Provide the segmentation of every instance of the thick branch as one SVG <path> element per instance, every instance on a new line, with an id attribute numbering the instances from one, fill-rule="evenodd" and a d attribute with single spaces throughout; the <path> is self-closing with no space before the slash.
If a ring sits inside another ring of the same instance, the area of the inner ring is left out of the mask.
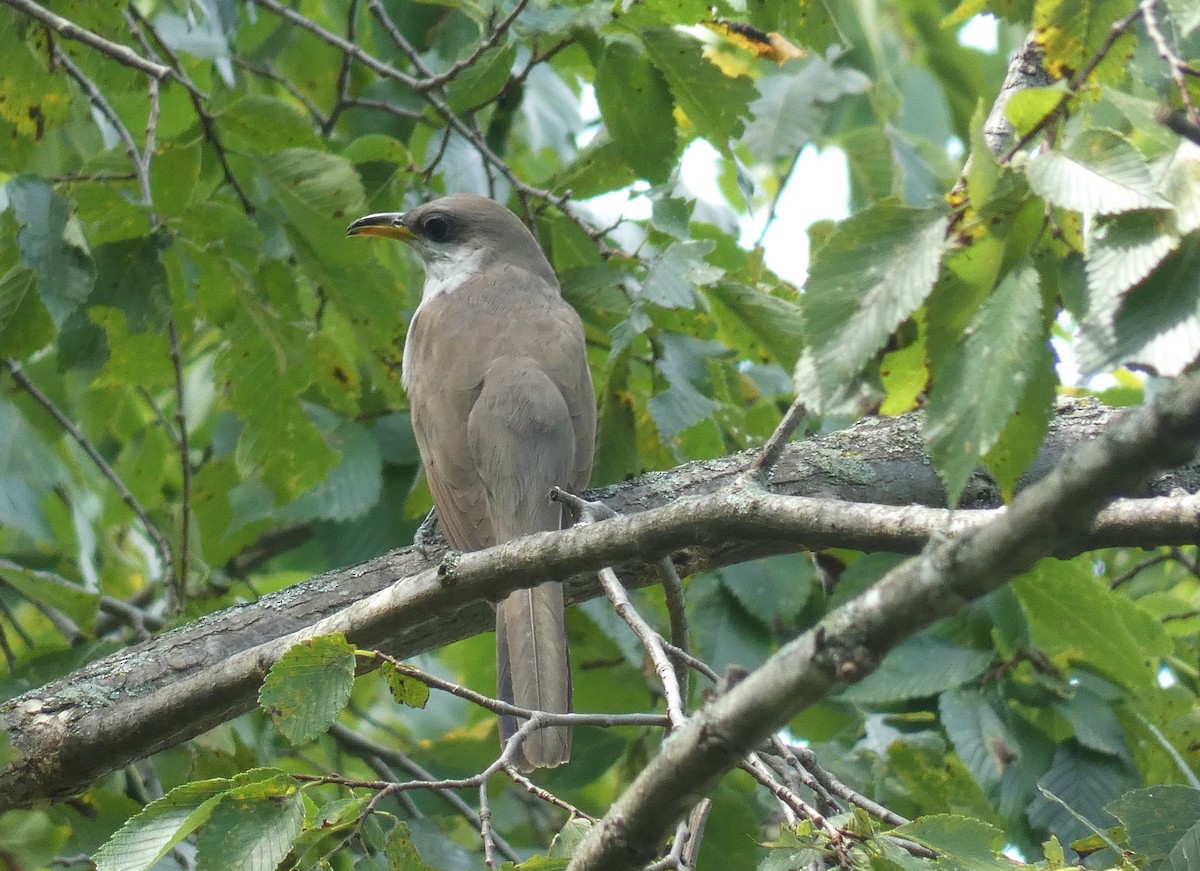
<path id="1" fill-rule="evenodd" d="M 592 571 L 605 564 L 634 563 L 619 570 L 626 585 L 642 586 L 659 580 L 654 569 L 641 570 L 642 561 L 671 554 L 683 573 L 808 546 L 916 553 L 932 535 L 968 531 L 986 522 L 993 512 L 945 511 L 910 503 L 938 504 L 945 497 L 921 450 L 919 417 L 867 420 L 845 432 L 788 446 L 774 471 L 771 492 L 729 487 L 753 461 L 754 454 L 737 455 L 643 476 L 590 494 L 625 514 L 618 518 L 560 533 L 538 535 L 484 552 L 457 556 L 443 579 L 424 571 L 435 564 L 412 549 L 400 550 L 355 567 L 332 572 L 250 603 L 208 616 L 161 637 L 113 655 L 0 706 L 0 720 L 26 758 L 0 771 L 0 810 L 73 793 L 110 770 L 194 736 L 252 708 L 264 672 L 287 647 L 282 638 L 296 632 L 344 631 L 357 646 L 378 648 L 402 658 L 487 630 L 495 619 L 488 604 L 517 588 L 586 572 L 567 586 L 573 602 L 600 595 Z M 1161 498 L 1109 510 L 1090 534 L 1074 540 L 1060 551 L 1065 555 L 1100 546 L 1182 544 L 1196 540 L 1195 507 L 1190 500 Z M 1077 403 L 1062 410 L 1031 476 L 1042 477 L 1051 464 L 1091 439 L 1118 413 L 1095 403 Z M 1191 464 L 1128 491 L 1137 495 L 1170 493 L 1178 487 L 1200 491 L 1200 465 Z M 995 506 L 995 487 L 980 475 L 969 490 L 969 506 Z"/>
<path id="2" fill-rule="evenodd" d="M 569 867 L 574 871 L 619 871 L 641 867 L 654 856 L 673 824 L 728 772 L 792 717 L 823 697 L 837 684 L 857 682 L 874 670 L 887 652 L 905 638 L 1002 585 L 1045 556 L 1088 535 L 1102 506 L 1158 467 L 1193 460 L 1200 437 L 1200 376 L 1173 383 L 1153 404 L 1118 422 L 1098 440 L 1082 445 L 1043 480 L 1018 496 L 1010 509 L 965 536 L 934 539 L 926 553 L 899 566 L 869 590 L 832 613 L 687 722 L 671 739 L 585 838 Z"/>

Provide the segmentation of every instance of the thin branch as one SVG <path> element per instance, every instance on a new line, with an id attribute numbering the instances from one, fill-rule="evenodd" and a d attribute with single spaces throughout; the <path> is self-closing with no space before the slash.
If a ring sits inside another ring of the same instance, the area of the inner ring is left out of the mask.
<path id="1" fill-rule="evenodd" d="M 138 70 L 158 80 L 162 80 L 172 75 L 171 68 L 142 57 L 127 46 L 106 39 L 84 28 L 30 0 L 0 0 L 11 7 L 36 19 L 52 29 L 63 38 L 80 42 L 106 55 L 120 63 Z"/>
<path id="2" fill-rule="evenodd" d="M 63 52 L 55 45 L 54 52 L 56 61 L 61 64 L 86 93 L 90 102 L 105 116 L 116 132 L 129 156 L 139 185 L 142 204 L 148 206 L 152 203 L 152 196 L 147 165 L 130 131 L 94 82 Z M 155 113 L 151 111 L 151 121 L 156 120 Z M 152 92 L 157 93 L 157 84 Z"/>
<path id="3" fill-rule="evenodd" d="M 176 405 L 174 427 L 178 441 L 181 472 L 181 522 L 179 552 L 175 577 L 177 606 L 181 608 L 187 597 L 187 587 L 190 556 L 190 543 L 192 504 L 192 469 L 186 413 L 183 364 L 181 346 L 173 315 L 167 321 L 170 356 L 173 374 Z"/>
<path id="4" fill-rule="evenodd" d="M 425 78 L 421 84 L 423 90 L 441 87 L 456 77 L 464 70 L 475 64 L 483 54 L 498 43 L 528 4 L 529 0 L 518 0 L 511 11 L 492 28 L 485 39 L 480 41 L 470 55 L 456 62 L 442 72 Z M 379 0 L 373 0 L 376 4 Z"/>
<path id="5" fill-rule="evenodd" d="M 336 123 L 346 105 L 346 101 L 349 95 L 350 78 L 352 58 L 349 54 L 343 52 L 337 80 L 334 104 L 327 119 L 322 125 L 322 134 L 327 137 L 331 134 Z M 347 14 L 347 40 L 353 44 L 357 35 L 357 20 L 359 0 L 351 0 Z"/>
<path id="6" fill-rule="evenodd" d="M 665 651 L 676 660 L 676 675 L 682 697 L 685 701 L 690 698 L 690 664 L 684 658 L 674 656 L 676 652 L 690 658 L 690 637 L 689 622 L 680 577 L 672 561 L 668 558 L 660 560 L 657 567 L 662 579 L 662 584 L 670 631 L 670 649 Z"/>
<path id="7" fill-rule="evenodd" d="M 133 494 L 120 478 L 112 467 L 75 423 L 68 418 L 28 377 L 18 362 L 10 359 L 4 363 L 15 382 L 46 410 L 84 451 L 116 491 L 126 505 L 137 518 L 152 541 L 162 561 L 164 577 L 169 578 L 173 575 L 174 561 L 170 543 Z"/>
<path id="8" fill-rule="evenodd" d="M 328 121 L 327 117 L 314 101 L 303 92 L 287 77 L 280 74 L 270 67 L 257 65 L 239 56 L 234 55 L 231 59 L 237 66 L 256 76 L 270 80 L 280 85 L 294 98 L 303 105 L 318 126 L 324 128 Z"/>
<path id="9" fill-rule="evenodd" d="M 790 406 L 746 474 L 747 479 L 764 486 L 771 472 L 777 464 L 789 439 L 797 427 L 807 414 L 807 407 L 800 399 L 796 399 Z"/>
<path id="10" fill-rule="evenodd" d="M 1038 135 L 1066 108 L 1067 104 L 1113 47 L 1118 39 L 1125 33 L 1142 14 L 1142 10 L 1139 6 L 1111 26 L 1104 42 L 1090 60 L 1069 80 L 1066 90 L 1052 108 L 1026 133 L 1018 138 L 1006 152 L 998 158 L 1000 163 L 1006 164 L 1023 148 Z"/>
<path id="11" fill-rule="evenodd" d="M 1161 57 L 1167 64 L 1170 76 L 1176 87 L 1188 119 L 1192 125 L 1200 125 L 1200 119 L 1186 80 L 1186 74 L 1188 66 L 1168 42 L 1161 28 L 1157 14 L 1157 0 L 1140 0 L 1138 6 L 1148 35 Z"/>
<path id="12" fill-rule="evenodd" d="M 174 78 L 187 89 L 195 113 L 200 121 L 206 139 L 213 148 L 221 165 L 226 182 L 231 186 L 245 213 L 251 215 L 256 209 L 233 171 L 214 119 L 205 106 L 206 96 L 194 83 L 187 74 L 178 57 L 149 21 L 140 12 L 133 3 L 127 5 L 126 12 L 131 28 L 149 35 L 163 55 L 169 60 Z"/>

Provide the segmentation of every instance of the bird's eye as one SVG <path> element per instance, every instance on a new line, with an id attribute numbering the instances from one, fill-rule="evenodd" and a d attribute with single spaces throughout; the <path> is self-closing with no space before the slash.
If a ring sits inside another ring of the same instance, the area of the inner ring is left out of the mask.
<path id="1" fill-rule="evenodd" d="M 423 226 L 425 235 L 433 242 L 442 242 L 446 240 L 449 234 L 450 228 L 449 222 L 445 217 L 434 215 L 426 219 Z"/>

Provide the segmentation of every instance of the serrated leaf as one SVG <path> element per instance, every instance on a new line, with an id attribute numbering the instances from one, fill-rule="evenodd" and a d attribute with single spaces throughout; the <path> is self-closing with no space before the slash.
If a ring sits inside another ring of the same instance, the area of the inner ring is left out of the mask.
<path id="1" fill-rule="evenodd" d="M 853 381 L 871 357 L 882 348 L 890 335 L 922 304 L 935 284 L 948 223 L 942 211 L 910 209 L 890 202 L 876 205 L 843 222 L 813 257 L 807 287 L 801 301 L 820 388 L 826 398 L 834 397 L 840 389 Z"/>
<path id="2" fill-rule="evenodd" d="M 725 271 L 704 261 L 705 256 L 713 251 L 715 244 L 710 241 L 693 240 L 684 242 L 674 242 L 651 263 L 648 274 L 640 289 L 641 296 L 648 301 L 665 308 L 697 308 L 696 292 L 700 286 L 712 283 L 721 278 Z"/>
<path id="3" fill-rule="evenodd" d="M 815 578 L 812 564 L 808 557 L 799 554 L 765 558 L 728 566 L 716 571 L 722 583 L 746 611 L 761 621 L 765 626 L 772 627 L 779 623 L 793 621 L 801 611 L 812 592 Z"/>
<path id="4" fill-rule="evenodd" d="M 976 316 L 963 339 L 948 352 L 945 359 L 935 372 L 925 423 L 925 436 L 931 457 L 944 481 L 950 506 L 956 504 L 964 486 L 977 467 L 981 456 L 994 446 L 1034 376 L 1037 363 L 1045 358 L 1038 351 L 1046 341 L 1037 272 L 1026 260 L 1006 276 Z"/>
<path id="5" fill-rule="evenodd" d="M 1094 578 L 1087 565 L 1043 560 L 1033 570 L 1014 581 L 1013 586 L 1025 609 L 1035 643 L 1049 655 L 1085 663 L 1091 669 L 1110 678 L 1133 692 L 1142 692 L 1155 683 L 1160 658 L 1169 656 L 1173 648 L 1169 636 L 1157 620 L 1131 600 L 1112 591 Z"/>
<path id="6" fill-rule="evenodd" d="M 221 796 L 197 840 L 196 849 L 196 871 L 274 871 L 287 855 L 304 822 L 304 802 L 297 782 L 288 775 L 280 775 L 271 779 L 234 787 Z"/>
<path id="7" fill-rule="evenodd" d="M 451 107 L 457 111 L 465 110 L 484 105 L 493 100 L 508 81 L 516 58 L 516 49 L 511 44 L 489 48 L 454 79 L 449 86 L 447 100 Z"/>
<path id="8" fill-rule="evenodd" d="M 674 162 L 676 147 L 676 130 L 671 97 L 666 80 L 637 46 L 622 40 L 614 40 L 606 43 L 596 68 L 595 91 L 601 114 L 614 146 L 628 165 L 640 176 L 653 183 L 666 181 Z"/>
<path id="9" fill-rule="evenodd" d="M 221 778 L 184 784 L 172 790 L 164 797 L 149 804 L 139 813 L 131 818 L 100 847 L 93 857 L 97 871 L 142 871 L 149 868 L 208 819 L 221 797 L 232 783 L 227 779 Z"/>
<path id="10" fill-rule="evenodd" d="M 39 433 L 30 426 L 13 403 L 0 396 L 0 525 L 7 525 L 22 531 L 36 539 L 48 540 L 51 535 L 41 503 L 54 486 L 65 479 L 66 471 L 43 441 Z"/>
<path id="11" fill-rule="evenodd" d="M 340 156 L 308 148 L 291 148 L 264 156 L 262 160 L 263 170 L 277 190 L 282 189 L 305 203 L 317 214 L 328 219 L 345 222 L 364 210 L 365 194 L 360 176 L 350 161 Z"/>
<path id="12" fill-rule="evenodd" d="M 54 192 L 48 182 L 31 175 L 21 174 L 7 182 L 5 190 L 20 228 L 17 239 L 22 263 L 37 275 L 38 294 L 57 327 L 90 296 L 96 276 L 96 269 L 76 223 L 69 223 L 69 207 L 66 199 Z"/>
<path id="13" fill-rule="evenodd" d="M 1158 192 L 1148 165 L 1140 153 L 1117 133 L 1109 130 L 1089 129 L 1074 138 L 1061 150 L 1048 150 L 1031 159 L 1024 169 L 1031 188 L 1050 203 L 1086 214 L 1109 215 L 1141 209 L 1166 209 L 1171 205 Z"/>
<path id="14" fill-rule="evenodd" d="M 273 151 L 304 146 L 315 146 L 320 141 L 314 129 L 312 121 L 296 104 L 265 95 L 248 95 L 234 101 L 218 115 L 223 135 L 231 142 L 255 151 L 263 149 L 265 143 L 270 143 L 269 149 Z"/>
<path id="15" fill-rule="evenodd" d="M 1012 868 L 1011 863 L 996 858 L 995 853 L 1003 846 L 1005 838 L 1003 832 L 988 823 L 961 816 L 944 814 L 921 817 L 894 830 L 890 834 L 912 839 L 945 854 L 947 860 L 975 859 L 994 864 L 996 868 Z M 977 865 L 972 862 L 971 867 L 980 871 L 985 871 L 991 864 Z"/>
<path id="16" fill-rule="evenodd" d="M 1143 210 L 1096 220 L 1086 240 L 1084 259 L 1089 295 L 1088 318 L 1106 317 L 1110 322 L 1119 308 L 1124 293 L 1147 277 L 1180 243 L 1169 211 Z"/>
<path id="17" fill-rule="evenodd" d="M 730 78 L 703 56 L 701 43 L 691 36 L 671 28 L 647 27 L 641 31 L 642 42 L 651 60 L 667 80 L 676 104 L 703 137 L 719 150 L 728 152 L 728 142 L 741 136 L 749 105 L 756 95 L 753 83 L 745 76 Z"/>
<path id="18" fill-rule="evenodd" d="M 1082 370 L 1089 374 L 1117 363 L 1137 362 L 1166 377 L 1180 374 L 1200 353 L 1200 240 L 1193 234 L 1185 238 L 1179 248 L 1166 257 L 1148 277 L 1115 302 L 1119 307 L 1114 316 L 1111 297 L 1098 296 L 1095 307 L 1084 320 L 1078 345 L 1079 363 Z M 1106 282 L 1101 289 L 1109 290 Z"/>
<path id="19" fill-rule="evenodd" d="M 801 308 L 799 303 L 780 298 L 735 281 L 718 281 L 703 288 L 718 329 L 718 338 L 747 357 L 761 360 L 772 359 L 788 370 L 794 368 L 804 343 L 804 328 Z"/>
<path id="20" fill-rule="evenodd" d="M 413 843 L 408 826 L 405 822 L 398 821 L 388 836 L 386 848 L 386 854 L 389 868 L 393 871 L 400 869 L 404 871 L 439 871 L 424 861 Z"/>
<path id="21" fill-rule="evenodd" d="M 429 687 L 423 682 L 407 674 L 389 661 L 384 661 L 381 669 L 393 698 L 399 703 L 406 706 L 421 709 L 425 707 L 430 695 Z"/>
<path id="22" fill-rule="evenodd" d="M 1037 456 L 1053 415 L 1057 383 L 1055 354 L 1047 341 L 1034 348 L 1029 367 L 1029 380 L 1016 408 L 993 445 L 982 457 L 983 462 L 1000 489 L 1002 498 L 1007 502 L 1011 500 L 1019 479 Z"/>
<path id="23" fill-rule="evenodd" d="M 356 662 L 354 650 L 340 633 L 307 640 L 294 646 L 272 666 L 259 693 L 259 703 L 283 735 L 295 745 L 323 734 L 348 702 L 353 685 Z"/>
<path id="24" fill-rule="evenodd" d="M 748 149 L 759 159 L 766 160 L 789 157 L 807 142 L 814 140 L 823 132 L 833 104 L 845 96 L 865 92 L 871 81 L 859 71 L 849 67 L 835 66 L 819 55 L 799 61 L 793 61 L 762 76 L 756 84 L 758 95 L 748 107 L 750 118 L 743 141 Z"/>
<path id="25" fill-rule="evenodd" d="M 129 331 L 137 333 L 151 328 L 158 329 L 164 327 L 170 311 L 167 274 L 160 257 L 160 239 L 153 234 L 98 246 L 93 253 L 96 268 L 95 287 L 89 299 L 89 304 L 111 306 L 125 312 Z"/>
<path id="26" fill-rule="evenodd" d="M 1065 840 L 1073 841 L 1091 834 L 1091 829 L 1076 819 L 1076 815 L 1101 830 L 1109 828 L 1113 821 L 1104 814 L 1104 805 L 1139 782 L 1134 770 L 1119 760 L 1084 748 L 1069 740 L 1056 750 L 1051 768 L 1039 781 L 1039 788 L 1061 800 L 1071 811 L 1039 794 L 1029 807 L 1029 819 L 1034 825 L 1054 832 Z"/>
<path id="27" fill-rule="evenodd" d="M 956 687 L 979 676 L 988 668 L 994 657 L 993 651 L 971 650 L 937 636 L 922 634 L 907 639 L 891 651 L 876 670 L 860 683 L 850 686 L 841 694 L 841 698 L 864 704 L 878 704 L 931 696 Z"/>
<path id="28" fill-rule="evenodd" d="M 1159 785 L 1148 788 L 1135 789 L 1110 802 L 1105 809 L 1124 824 L 1130 844 L 1137 852 L 1149 858 L 1160 857 L 1170 852 L 1180 839 L 1200 823 L 1200 791 L 1181 785 Z"/>

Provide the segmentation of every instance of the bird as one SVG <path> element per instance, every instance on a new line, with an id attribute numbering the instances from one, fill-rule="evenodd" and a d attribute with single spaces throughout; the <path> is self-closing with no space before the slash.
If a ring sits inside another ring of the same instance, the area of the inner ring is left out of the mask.
<path id="1" fill-rule="evenodd" d="M 408 395 L 413 430 L 439 523 L 452 548 L 462 551 L 479 550 L 535 532 L 559 530 L 570 523 L 561 503 L 549 499 L 553 486 L 579 494 L 589 483 L 595 448 L 596 408 L 582 322 L 574 308 L 563 298 L 557 277 L 530 230 L 505 205 L 484 197 L 460 193 L 432 200 L 408 211 L 370 214 L 351 222 L 346 234 L 398 239 L 412 246 L 425 273 L 421 300 L 409 324 L 402 357 L 402 380 Z M 571 678 L 561 583 L 550 582 L 510 594 L 496 606 L 498 695 L 520 708 L 556 713 L 571 712 Z M 569 760 L 572 739 L 569 726 L 555 725 L 534 729 L 510 757 L 521 770 L 554 767 Z M 521 723 L 516 717 L 500 717 L 501 742 L 506 745 Z"/>

